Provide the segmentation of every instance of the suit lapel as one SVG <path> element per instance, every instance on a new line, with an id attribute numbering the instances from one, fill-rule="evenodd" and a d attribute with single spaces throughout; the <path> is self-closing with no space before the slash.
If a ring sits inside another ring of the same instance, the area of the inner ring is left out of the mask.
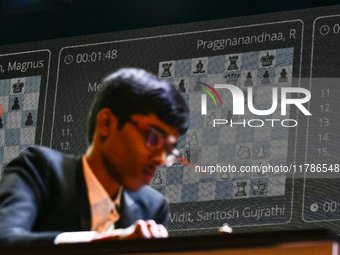
<path id="1" fill-rule="evenodd" d="M 77 205 L 79 214 L 80 222 L 80 226 L 83 231 L 91 230 L 91 214 L 89 201 L 88 197 L 88 193 L 87 189 L 83 172 L 82 163 L 81 158 L 80 158 L 77 163 L 77 173 L 76 171 L 77 177 L 76 175 L 77 181 L 77 185 L 76 189 L 77 193 Z"/>
<path id="2" fill-rule="evenodd" d="M 130 196 L 126 190 L 123 190 L 122 198 L 121 201 L 121 205 L 118 211 L 120 215 L 120 219 L 116 222 L 115 226 L 116 230 L 118 228 L 126 228 L 133 224 L 135 221 L 142 218 L 142 214 L 140 209 L 139 207 Z"/>

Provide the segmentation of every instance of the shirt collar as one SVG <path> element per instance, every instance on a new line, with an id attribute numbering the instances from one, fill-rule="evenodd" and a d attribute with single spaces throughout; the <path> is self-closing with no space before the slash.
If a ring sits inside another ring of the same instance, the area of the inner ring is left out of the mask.
<path id="1" fill-rule="evenodd" d="M 91 205 L 95 204 L 106 197 L 109 197 L 108 193 L 99 181 L 93 172 L 89 165 L 85 155 L 83 155 L 82 159 L 83 169 L 85 177 L 86 184 L 88 189 L 89 200 L 90 204 Z M 118 208 L 120 207 L 122 192 L 123 189 L 121 185 L 118 190 L 118 192 L 117 196 L 113 202 Z"/>

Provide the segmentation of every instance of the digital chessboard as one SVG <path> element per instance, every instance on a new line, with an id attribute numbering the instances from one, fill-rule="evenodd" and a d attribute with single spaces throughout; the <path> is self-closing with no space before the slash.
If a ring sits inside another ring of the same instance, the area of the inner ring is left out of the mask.
<path id="1" fill-rule="evenodd" d="M 24 77 L 0 80 L 0 174 L 4 166 L 9 163 L 12 159 L 18 155 L 19 151 L 35 143 L 36 124 L 37 122 L 39 97 L 41 81 L 41 76 L 32 76 L 28 77 Z"/>
<path id="2" fill-rule="evenodd" d="M 289 128 L 281 126 L 279 122 L 272 127 L 270 122 L 258 128 L 240 125 L 217 125 L 213 128 L 213 119 L 225 119 L 237 122 L 247 121 L 251 119 L 281 119 L 280 110 L 280 91 L 278 97 L 278 106 L 276 111 L 270 115 L 264 116 L 257 116 L 250 112 L 247 106 L 247 88 L 252 86 L 253 92 L 252 98 L 255 109 L 269 109 L 272 105 L 272 86 L 280 88 L 292 86 L 293 48 L 284 48 L 225 55 L 159 62 L 158 78 L 170 80 L 176 87 L 190 108 L 190 128 L 187 133 L 179 138 L 177 149 L 181 152 L 181 157 L 186 158 L 190 163 L 203 168 L 209 166 L 236 166 L 237 170 L 242 166 L 283 165 L 287 163 Z M 285 196 L 286 175 L 282 172 L 261 173 L 263 172 L 222 172 L 210 174 L 200 173 L 190 166 L 183 166 L 179 161 L 171 167 L 162 166 L 158 168 L 150 186 L 159 191 L 172 203 L 176 203 L 258 197 L 279 196 Z M 221 98 L 222 104 L 216 104 L 211 97 L 207 96 L 207 115 L 201 115 L 201 95 L 207 93 L 201 89 L 204 83 L 212 87 L 216 84 L 233 84 L 242 90 L 245 96 L 245 115 L 233 115 L 233 102 L 231 93 L 226 89 L 215 89 Z M 287 107 L 287 114 L 284 118 L 289 118 L 289 107 Z"/>

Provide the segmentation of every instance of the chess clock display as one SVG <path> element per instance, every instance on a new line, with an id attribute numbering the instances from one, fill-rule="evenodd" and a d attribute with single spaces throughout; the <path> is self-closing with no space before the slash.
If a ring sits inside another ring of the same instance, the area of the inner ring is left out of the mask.
<path id="1" fill-rule="evenodd" d="M 325 213 L 332 212 L 338 212 L 340 211 L 339 209 L 340 203 L 335 201 L 327 201 L 323 203 L 322 208 Z M 314 209 L 314 210 L 318 207 L 313 204 L 310 206 L 315 208 Z M 313 208 L 310 209 L 313 210 Z"/>
<path id="2" fill-rule="evenodd" d="M 309 208 L 308 208 L 311 213 L 316 215 L 317 216 L 313 218 L 319 217 L 319 220 L 328 220 L 335 219 L 338 217 L 340 210 L 340 201 L 336 201 L 328 199 L 326 200 L 328 201 L 318 201 L 314 200 L 314 202 L 310 204 Z"/>
<path id="3" fill-rule="evenodd" d="M 80 64 L 98 62 L 108 60 L 115 60 L 118 56 L 118 52 L 115 48 L 111 50 L 91 52 L 87 52 L 75 54 L 70 54 L 66 56 L 65 55 L 64 62 L 69 65 L 73 63 Z"/>

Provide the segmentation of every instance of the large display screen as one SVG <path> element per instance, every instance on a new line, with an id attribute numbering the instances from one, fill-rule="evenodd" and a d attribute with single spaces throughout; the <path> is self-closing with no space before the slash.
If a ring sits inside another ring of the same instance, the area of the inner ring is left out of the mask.
<path id="1" fill-rule="evenodd" d="M 237 232 L 268 230 L 325 227 L 340 233 L 340 141 L 339 136 L 340 122 L 337 118 L 339 89 L 340 41 L 340 6 L 327 7 L 186 24 L 14 45 L 2 46 L 0 50 L 0 166 L 2 170 L 22 149 L 34 144 L 43 145 L 69 154 L 82 155 L 86 149 L 86 126 L 87 112 L 96 92 L 102 88 L 101 79 L 110 73 L 122 67 L 139 67 L 155 73 L 159 78 L 171 81 L 187 103 L 190 110 L 190 128 L 187 133 L 179 138 L 177 148 L 180 152 L 180 158 L 171 166 L 160 166 L 149 185 L 164 195 L 170 203 L 171 214 L 168 229 L 171 235 L 203 233 L 213 233 L 226 222 Z"/>

